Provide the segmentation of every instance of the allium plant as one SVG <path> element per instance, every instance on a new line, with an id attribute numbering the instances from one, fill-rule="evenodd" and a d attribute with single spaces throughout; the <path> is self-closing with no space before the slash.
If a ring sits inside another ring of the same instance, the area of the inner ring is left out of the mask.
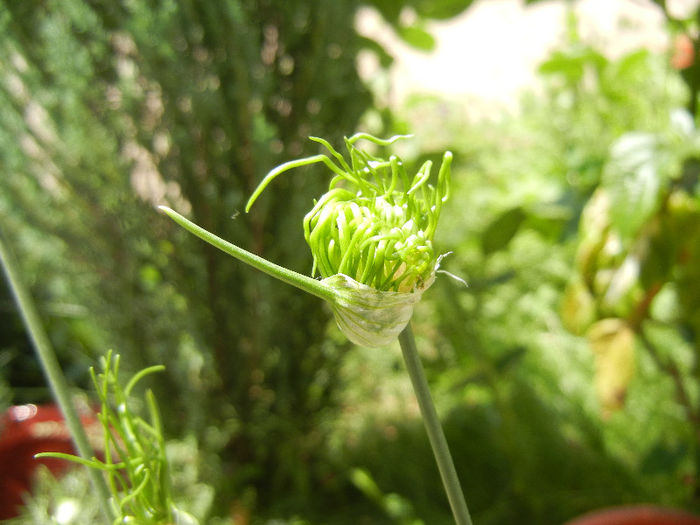
<path id="1" fill-rule="evenodd" d="M 195 518 L 174 506 L 172 499 L 169 472 L 161 421 L 155 398 L 151 390 L 147 390 L 145 399 L 150 421 L 145 420 L 134 413 L 131 406 L 136 400 L 132 393 L 135 386 L 146 375 L 164 370 L 165 366 L 157 365 L 146 368 L 137 373 L 122 388 L 119 376 L 120 357 L 109 352 L 101 361 L 103 372 L 98 374 L 91 367 L 90 372 L 102 408 L 97 416 L 102 426 L 103 459 L 93 458 L 87 459 L 72 455 L 54 452 L 40 453 L 35 456 L 65 459 L 104 473 L 109 489 L 113 520 L 113 525 L 132 523 L 162 525 L 174 523 L 178 525 L 198 525 Z"/>
<path id="2" fill-rule="evenodd" d="M 413 178 L 409 178 L 401 161 L 393 154 L 388 161 L 374 156 L 354 146 L 359 139 L 366 139 L 380 145 L 388 145 L 405 136 L 396 136 L 388 140 L 380 140 L 366 134 L 357 134 L 345 140 L 350 157 L 349 163 L 325 140 L 315 137 L 310 139 L 322 144 L 337 162 L 323 154 L 285 163 L 270 172 L 251 197 L 246 207 L 248 212 L 254 202 L 272 180 L 289 169 L 320 162 L 328 166 L 335 175 L 330 183 L 328 191 L 318 200 L 303 221 L 305 238 L 311 249 L 314 261 L 312 277 L 317 271 L 324 279 L 341 273 L 361 283 L 380 291 L 412 292 L 426 288 L 433 279 L 438 259 L 433 248 L 433 238 L 442 206 L 449 196 L 451 153 L 446 152 L 435 187 L 429 183 L 432 161 L 427 161 Z"/>
<path id="3" fill-rule="evenodd" d="M 68 386 L 48 337 L 44 329 L 34 302 L 22 280 L 16 263 L 5 243 L 0 228 L 0 266 L 3 270 L 51 390 L 62 412 L 79 456 L 60 453 L 40 453 L 35 457 L 50 457 L 66 459 L 88 467 L 94 492 L 106 521 L 114 525 L 132 523 L 155 525 L 197 525 L 197 519 L 176 508 L 172 501 L 165 446 L 159 414 L 154 397 L 150 390 L 145 395 L 150 418 L 148 422 L 131 411 L 132 389 L 142 377 L 165 368 L 161 366 L 149 367 L 135 374 L 122 389 L 118 375 L 120 358 L 109 352 L 102 362 L 103 373 L 97 374 L 91 368 L 91 374 L 102 407 L 98 417 L 103 429 L 103 459 L 97 459 L 72 401 Z"/>
<path id="4" fill-rule="evenodd" d="M 395 154 L 386 159 L 374 156 L 356 145 L 361 139 L 379 146 L 389 146 L 405 136 L 397 136 L 384 140 L 362 133 L 344 139 L 349 158 L 344 157 L 322 138 L 310 137 L 314 141 L 321 144 L 328 152 L 284 163 L 268 173 L 248 201 L 246 212 L 277 176 L 291 169 L 318 163 L 324 164 L 333 173 L 328 191 L 316 200 L 303 222 L 304 235 L 313 256 L 312 277 L 293 272 L 238 247 L 203 229 L 167 207 L 160 208 L 184 228 L 225 252 L 281 280 L 328 301 L 332 306 L 338 325 L 350 340 L 363 346 L 385 346 L 398 338 L 414 388 L 452 510 L 457 525 L 472 524 L 441 426 L 434 407 L 409 323 L 414 306 L 434 280 L 442 256 L 434 249 L 433 240 L 442 207 L 449 197 L 451 152 L 444 154 L 435 185 L 430 182 L 432 163 L 427 160 L 414 177 L 409 177 L 401 160 Z M 312 278 L 320 274 L 321 280 Z"/>

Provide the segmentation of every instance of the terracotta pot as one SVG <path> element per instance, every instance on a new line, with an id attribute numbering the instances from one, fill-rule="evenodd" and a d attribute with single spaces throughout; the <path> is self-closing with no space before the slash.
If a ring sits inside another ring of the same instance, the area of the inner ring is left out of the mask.
<path id="1" fill-rule="evenodd" d="M 601 510 L 592 512 L 568 522 L 564 525 L 700 525 L 700 518 L 684 512 L 646 505 L 638 505 L 634 506 L 619 507 Z"/>
<path id="2" fill-rule="evenodd" d="M 41 452 L 59 452 L 75 454 L 71 438 L 59 408 L 53 404 L 40 406 L 29 404 L 10 407 L 6 412 L 0 415 L 0 480 L 0 521 L 16 516 L 19 508 L 23 503 L 24 494 L 31 489 L 34 473 L 39 465 L 46 465 L 55 476 L 60 474 L 72 465 L 64 460 L 48 458 L 35 459 L 34 454 Z M 100 424 L 92 415 L 82 415 L 82 423 L 88 430 Z"/>

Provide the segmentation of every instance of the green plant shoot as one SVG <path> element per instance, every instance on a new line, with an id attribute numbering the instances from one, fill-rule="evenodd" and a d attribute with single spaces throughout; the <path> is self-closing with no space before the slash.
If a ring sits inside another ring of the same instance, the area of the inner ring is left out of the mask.
<path id="1" fill-rule="evenodd" d="M 345 158 L 326 141 L 315 136 L 310 139 L 323 145 L 332 157 L 322 154 L 285 163 L 271 171 L 264 179 L 250 198 L 246 207 L 246 212 L 272 180 L 282 173 L 294 168 L 321 162 L 334 173 L 327 192 L 318 200 L 303 221 L 304 234 L 313 256 L 312 276 L 318 272 L 324 279 L 339 274 L 345 275 L 378 291 L 410 292 L 427 287 L 434 275 L 439 260 L 433 246 L 433 238 L 443 203 L 449 198 L 451 152 L 445 152 L 435 186 L 429 183 L 433 163 L 427 160 L 413 177 L 409 177 L 400 159 L 393 155 L 387 160 L 372 155 L 356 146 L 356 142 L 362 139 L 385 147 L 406 136 L 398 135 L 384 141 L 363 132 L 344 140 L 350 159 Z"/>
<path id="2" fill-rule="evenodd" d="M 385 141 L 362 132 L 344 140 L 350 156 L 347 160 L 322 138 L 310 138 L 326 147 L 331 156 L 321 154 L 285 163 L 274 169 L 266 176 L 250 198 L 246 207 L 247 212 L 266 187 L 280 174 L 293 168 L 318 163 L 324 163 L 333 173 L 328 192 L 315 201 L 313 208 L 304 218 L 303 229 L 314 259 L 311 275 L 320 274 L 320 281 L 284 268 L 238 247 L 203 229 L 169 208 L 161 206 L 161 210 L 190 232 L 245 263 L 331 303 L 338 326 L 352 342 L 365 346 L 384 346 L 394 341 L 410 320 L 414 306 L 433 281 L 441 259 L 433 247 L 433 239 L 442 206 L 449 196 L 451 153 L 445 152 L 435 186 L 429 182 L 433 163 L 425 162 L 414 177 L 408 176 L 401 160 L 393 154 L 388 160 L 377 157 L 357 147 L 356 142 L 361 139 L 383 147 L 407 136 L 395 136 Z"/>
<path id="3" fill-rule="evenodd" d="M 395 136 L 385 141 L 362 132 L 344 140 L 350 159 L 345 158 L 323 139 L 310 137 L 326 148 L 331 156 L 321 154 L 287 162 L 269 172 L 245 205 L 247 212 L 263 191 L 277 176 L 293 168 L 319 163 L 325 164 L 333 174 L 328 191 L 318 199 L 303 221 L 304 234 L 313 256 L 312 276 L 320 272 L 321 281 L 293 272 L 246 251 L 208 232 L 167 207 L 159 207 L 176 222 L 192 233 L 245 263 L 330 302 L 339 326 L 349 339 L 360 345 L 379 346 L 391 343 L 398 338 L 456 525 L 471 525 L 471 520 L 449 449 L 434 406 L 409 323 L 415 304 L 433 281 L 441 261 L 433 246 L 433 239 L 442 206 L 449 196 L 451 153 L 445 152 L 435 187 L 429 182 L 432 162 L 424 163 L 413 178 L 408 176 L 400 159 L 393 155 L 387 160 L 374 156 L 354 145 L 358 140 L 366 140 L 380 146 L 387 146 L 406 136 Z"/>
<path id="4" fill-rule="evenodd" d="M 101 361 L 103 372 L 98 374 L 91 368 L 91 374 L 101 406 L 98 417 L 103 429 L 103 459 L 93 458 L 89 460 L 63 453 L 40 453 L 35 457 L 50 457 L 66 459 L 104 473 L 111 493 L 111 503 L 115 517 L 114 524 L 135 523 L 162 525 L 173 523 L 195 525 L 197 520 L 173 506 L 164 441 L 159 413 L 152 390 L 147 390 L 145 396 L 150 422 L 136 415 L 130 406 L 134 400 L 132 393 L 135 386 L 145 375 L 164 370 L 164 366 L 159 365 L 146 368 L 137 373 L 122 388 L 119 378 L 119 356 L 109 352 Z"/>

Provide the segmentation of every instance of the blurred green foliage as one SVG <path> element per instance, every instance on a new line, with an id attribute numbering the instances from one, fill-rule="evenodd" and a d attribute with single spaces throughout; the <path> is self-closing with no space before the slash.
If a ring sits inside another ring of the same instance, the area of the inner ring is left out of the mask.
<path id="1" fill-rule="evenodd" d="M 194 433 L 211 459 L 204 474 L 217 489 L 223 511 L 243 486 L 264 486 L 259 504 L 281 491 L 293 491 L 302 503 L 327 468 L 313 452 L 324 440 L 315 430 L 318 418 L 333 404 L 333 376 L 340 353 L 323 342 L 327 314 L 318 301 L 277 285 L 181 233 L 154 211 L 153 204 L 168 203 L 211 230 L 302 272 L 310 266 L 310 258 L 302 249 L 300 220 L 321 180 L 311 177 L 302 185 L 291 180 L 249 217 L 234 218 L 263 173 L 286 156 L 301 154 L 311 131 L 337 139 L 354 126 L 372 99 L 357 77 L 354 59 L 361 44 L 352 24 L 355 7 L 347 3 L 263 2 L 157 2 L 112 4 L 71 1 L 7 3 L 0 11 L 1 53 L 0 111 L 4 121 L 0 135 L 0 219 L 39 301 L 54 343 L 65 361 L 84 365 L 109 348 L 117 348 L 132 371 L 153 363 L 166 363 L 171 372 L 158 386 L 166 424 L 172 433 Z M 27 355 L 16 353 L 8 365 L 12 381 Z"/>
<path id="2" fill-rule="evenodd" d="M 456 254 L 445 261 L 446 268 L 469 281 L 469 289 L 456 291 L 451 282 L 438 282 L 431 302 L 415 317 L 419 332 L 424 317 L 436 368 L 436 381 L 445 388 L 445 403 L 458 415 L 468 406 L 489 412 L 494 423 L 490 433 L 476 439 L 485 457 L 503 459 L 501 484 L 481 500 L 485 507 L 472 505 L 476 523 L 558 523 L 591 507 L 646 501 L 697 509 L 697 449 L 698 340 L 693 322 L 698 310 L 697 287 L 688 278 L 697 271 L 700 188 L 696 174 L 697 141 L 693 116 L 682 111 L 690 92 L 681 76 L 669 67 L 668 58 L 638 49 L 613 61 L 580 39 L 573 16 L 569 21 L 569 43 L 552 54 L 539 70 L 545 85 L 545 96 L 526 96 L 517 115 L 463 129 L 463 112 L 441 100 L 415 99 L 404 124 L 411 128 L 413 119 L 435 114 L 436 151 L 448 143 L 463 164 L 455 168 L 455 199 L 463 205 L 449 210 L 441 244 Z M 479 490 L 468 485 L 498 478 L 498 465 L 479 472 L 476 452 L 459 469 L 470 474 L 464 482 L 467 494 Z M 490 428 L 482 422 L 477 430 L 467 425 L 464 439 Z M 387 481 L 385 490 L 397 490 Z"/>
<path id="3" fill-rule="evenodd" d="M 204 495 L 198 512 L 237 518 L 237 523 L 449 523 L 449 512 L 396 348 L 370 351 L 346 344 L 321 303 L 240 265 L 179 230 L 153 210 L 153 204 L 169 204 L 209 230 L 298 271 L 311 270 L 300 225 L 325 177 L 284 177 L 249 216 L 238 214 L 262 175 L 282 161 L 316 152 L 306 135 L 326 136 L 333 145 L 354 131 L 373 99 L 357 77 L 355 59 L 359 49 L 371 49 L 386 66 L 392 59 L 377 43 L 358 36 L 352 26 L 357 7 L 346 2 L 131 2 L 111 5 L 70 1 L 7 3 L 0 11 L 0 74 L 0 225 L 13 244 L 69 377 L 85 387 L 87 365 L 112 346 L 131 370 L 162 362 L 168 366 L 156 389 L 169 436 L 180 437 L 192 471 L 184 484 Z M 468 281 L 467 289 L 442 276 L 416 309 L 415 327 L 475 523 L 559 523 L 592 508 L 641 501 L 698 510 L 700 378 L 697 360 L 700 301 L 700 186 L 693 69 L 672 70 L 668 58 L 641 49 L 613 60 L 578 36 L 575 16 L 567 21 L 568 41 L 540 66 L 544 92 L 523 97 L 518 114 L 465 123 L 463 108 L 435 98 L 417 98 L 395 115 L 384 114 L 392 132 L 416 132 L 416 165 L 449 149 L 455 152 L 454 193 L 435 241 L 440 251 L 454 251 L 443 267 Z M 454 16 L 471 2 L 371 2 L 403 39 L 424 50 L 434 46 L 424 20 Z M 17 321 L 0 325 L 0 365 L 16 402 L 46 398 L 29 388 L 38 384 Z M 684 33 L 694 22 L 669 19 L 669 34 Z M 0 300 L 3 318 L 11 311 L 8 297 Z"/>
<path id="4" fill-rule="evenodd" d="M 296 509 L 311 505 L 318 486 L 333 486 L 333 470 L 321 453 L 326 436 L 318 431 L 321 419 L 334 407 L 342 348 L 324 340 L 329 314 L 317 300 L 281 286 L 191 238 L 153 211 L 154 204 L 169 204 L 208 229 L 291 268 L 307 272 L 312 260 L 303 247 L 301 220 L 324 181 L 321 177 L 287 179 L 249 216 L 237 216 L 262 175 L 283 160 L 309 152 L 308 134 L 319 134 L 337 144 L 371 105 L 372 97 L 357 77 L 355 57 L 369 43 L 355 32 L 354 17 L 359 6 L 349 2 L 131 2 L 116 4 L 71 0 L 64 2 L 7 2 L 0 9 L 0 114 L 4 115 L 0 138 L 0 221 L 21 263 L 65 369 L 77 383 L 87 387 L 87 366 L 110 347 L 118 350 L 132 371 L 154 363 L 166 363 L 170 372 L 157 387 L 169 433 L 195 435 L 206 459 L 203 475 L 216 490 L 216 513 L 228 513 L 231 506 L 266 507 L 288 495 Z M 20 387 L 36 386 L 40 378 L 29 365 L 28 345 L 13 334 L 2 342 L 5 380 Z M 42 401 L 49 397 L 26 389 L 14 391 L 13 402 Z M 402 30 L 418 44 L 421 29 L 403 25 Z M 469 2 L 444 2 L 464 7 Z"/>

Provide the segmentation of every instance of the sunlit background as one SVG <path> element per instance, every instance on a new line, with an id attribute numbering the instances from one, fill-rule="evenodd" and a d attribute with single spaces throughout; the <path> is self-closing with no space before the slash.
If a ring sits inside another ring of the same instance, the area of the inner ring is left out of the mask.
<path id="1" fill-rule="evenodd" d="M 284 161 L 320 152 L 308 136 L 321 136 L 342 150 L 342 138 L 361 130 L 385 137 L 406 132 L 415 137 L 395 147 L 411 170 L 451 149 L 455 156 L 452 199 L 446 204 L 436 238 L 445 269 L 467 281 L 468 287 L 441 274 L 416 309 L 412 324 L 475 525 L 560 524 L 599 509 L 643 504 L 700 514 L 700 134 L 696 128 L 700 82 L 700 3 L 696 1 L 628 0 L 531 1 L 501 0 L 374 0 L 363 3 L 262 0 L 116 2 L 5 0 L 0 6 L 0 233 L 15 257 L 76 398 L 87 408 L 95 398 L 88 371 L 110 349 L 121 355 L 124 373 L 163 363 L 167 371 L 144 380 L 155 393 L 162 411 L 177 505 L 209 525 L 451 524 L 450 512 L 397 344 L 376 350 L 352 346 L 338 330 L 327 305 L 223 255 L 182 230 L 155 209 L 166 204 L 227 240 L 299 272 L 311 273 L 311 257 L 303 237 L 302 218 L 327 187 L 330 174 L 319 166 L 291 172 L 276 180 L 247 215 L 244 203 L 267 171 Z M 58 481 L 31 458 L 36 451 L 69 446 L 58 414 L 53 415 L 55 435 L 29 425 L 35 414 L 50 414 L 52 398 L 5 280 L 0 288 L 0 519 L 15 516 L 16 523 L 92 523 L 98 511 L 84 471 L 57 469 Z"/>

